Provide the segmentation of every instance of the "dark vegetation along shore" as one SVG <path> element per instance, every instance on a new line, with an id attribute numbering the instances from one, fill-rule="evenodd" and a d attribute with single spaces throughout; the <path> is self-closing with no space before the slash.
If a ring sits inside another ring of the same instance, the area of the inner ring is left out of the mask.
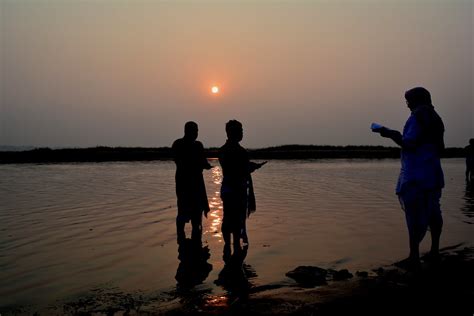
<path id="1" fill-rule="evenodd" d="M 141 161 L 170 160 L 172 156 L 171 148 L 167 147 L 154 148 L 134 147 L 92 147 L 90 148 L 74 148 L 60 149 L 40 148 L 23 151 L 0 151 L 0 164 L 15 163 L 49 163 L 72 162 L 97 162 L 120 161 Z M 328 146 L 306 145 L 285 145 L 283 146 L 271 147 L 259 149 L 250 149 L 249 154 L 251 159 L 330 159 L 334 158 L 359 159 L 369 159 L 398 158 L 400 155 L 400 149 L 395 147 L 373 146 Z M 447 148 L 443 154 L 443 158 L 457 158 L 464 157 L 464 153 L 462 148 Z M 212 158 L 217 157 L 218 148 L 210 148 L 205 150 L 208 158 Z"/>

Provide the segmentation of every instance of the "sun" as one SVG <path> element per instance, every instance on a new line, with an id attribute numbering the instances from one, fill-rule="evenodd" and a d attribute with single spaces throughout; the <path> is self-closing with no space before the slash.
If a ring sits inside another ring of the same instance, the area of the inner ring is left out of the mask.
<path id="1" fill-rule="evenodd" d="M 218 94 L 220 90 L 218 86 L 215 85 L 211 87 L 211 93 L 214 94 Z"/>

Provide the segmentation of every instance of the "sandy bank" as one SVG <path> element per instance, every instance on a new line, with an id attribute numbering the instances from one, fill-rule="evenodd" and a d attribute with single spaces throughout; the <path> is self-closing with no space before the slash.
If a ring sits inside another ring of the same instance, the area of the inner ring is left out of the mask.
<path id="1" fill-rule="evenodd" d="M 278 288 L 252 291 L 246 296 L 234 298 L 217 298 L 213 301 L 209 300 L 200 305 L 181 303 L 156 311 L 159 314 L 170 315 L 189 314 L 238 315 L 396 315 L 416 313 L 420 315 L 473 315 L 474 309 L 474 247 L 457 247 L 453 249 L 443 249 L 440 262 L 424 261 L 420 272 L 407 271 L 394 265 L 383 267 L 364 273 L 360 273 L 352 278 L 344 281 L 331 281 L 326 285 L 309 288 L 297 286 L 285 286 Z"/>
<path id="2" fill-rule="evenodd" d="M 442 249 L 440 261 L 424 260 L 420 271 L 411 271 L 392 265 L 368 271 L 351 271 L 354 277 L 338 281 L 330 280 L 324 285 L 310 287 L 293 282 L 283 281 L 279 284 L 274 284 L 255 287 L 246 280 L 245 263 L 241 270 L 242 274 L 231 280 L 223 280 L 228 295 L 217 296 L 207 291 L 200 292 L 195 289 L 189 291 L 177 289 L 174 293 L 128 293 L 100 290 L 78 299 L 41 308 L 30 307 L 0 308 L 1 315 L 194 315 L 406 315 L 474 315 L 474 247 L 460 246 Z"/>

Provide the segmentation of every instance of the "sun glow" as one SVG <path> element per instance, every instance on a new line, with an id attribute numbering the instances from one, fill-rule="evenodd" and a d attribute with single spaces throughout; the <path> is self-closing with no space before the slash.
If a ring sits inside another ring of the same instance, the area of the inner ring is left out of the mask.
<path id="1" fill-rule="evenodd" d="M 211 93 L 213 94 L 217 94 L 221 91 L 220 90 L 218 86 L 212 86 L 211 89 Z"/>

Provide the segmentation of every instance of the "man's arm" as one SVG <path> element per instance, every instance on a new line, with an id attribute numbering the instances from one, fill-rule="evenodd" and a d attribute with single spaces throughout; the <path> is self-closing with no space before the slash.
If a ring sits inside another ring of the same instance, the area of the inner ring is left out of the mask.
<path id="1" fill-rule="evenodd" d="M 265 161 L 261 163 L 249 162 L 249 172 L 251 173 L 256 170 L 260 168 L 268 162 L 266 161 Z"/>
<path id="2" fill-rule="evenodd" d="M 209 163 L 206 157 L 204 152 L 204 148 L 202 144 L 202 143 L 199 142 L 199 146 L 200 154 L 201 164 L 202 168 L 208 170 L 212 168 L 212 167 Z"/>
<path id="3" fill-rule="evenodd" d="M 180 161 L 179 149 L 178 149 L 179 147 L 178 142 L 179 144 L 179 140 L 175 140 L 177 141 L 174 141 L 171 148 L 172 150 L 172 154 L 174 162 L 178 164 Z"/>
<path id="4" fill-rule="evenodd" d="M 203 169 L 210 170 L 212 167 L 209 163 L 207 159 L 205 158 L 207 157 L 202 158 L 204 159 L 203 164 Z"/>

